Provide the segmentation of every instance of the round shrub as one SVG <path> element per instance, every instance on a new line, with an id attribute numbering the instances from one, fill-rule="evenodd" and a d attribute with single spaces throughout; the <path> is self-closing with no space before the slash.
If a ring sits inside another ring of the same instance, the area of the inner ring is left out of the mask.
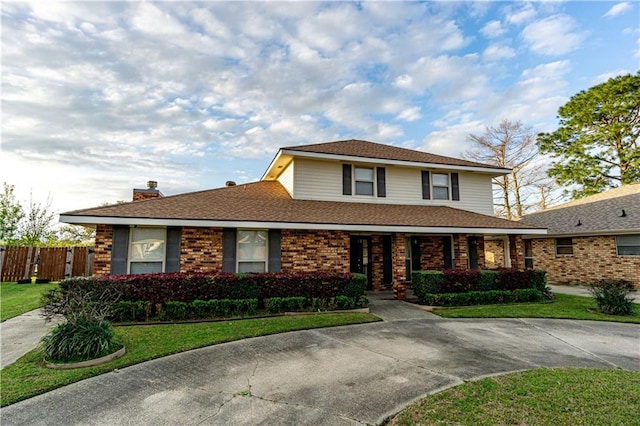
<path id="1" fill-rule="evenodd" d="M 41 343 L 45 354 L 45 358 L 50 361 L 65 362 L 76 362 L 99 358 L 114 352 L 120 347 L 112 341 L 114 333 L 109 321 L 83 318 L 81 318 L 74 322 L 67 322 L 57 325 L 42 339 Z"/>

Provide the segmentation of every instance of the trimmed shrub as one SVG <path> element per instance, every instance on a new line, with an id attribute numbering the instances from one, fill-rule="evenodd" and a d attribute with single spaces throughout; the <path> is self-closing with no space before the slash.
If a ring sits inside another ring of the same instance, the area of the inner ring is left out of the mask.
<path id="1" fill-rule="evenodd" d="M 478 283 L 478 291 L 488 291 L 497 289 L 497 284 L 499 272 L 495 270 L 480 270 L 480 277 Z"/>
<path id="2" fill-rule="evenodd" d="M 115 306 L 112 318 L 113 320 L 118 322 L 133 321 L 146 321 L 150 315 L 151 307 L 148 301 L 119 301 Z"/>
<path id="3" fill-rule="evenodd" d="M 50 361 L 65 362 L 76 362 L 99 358 L 114 352 L 118 349 L 117 345 L 112 342 L 114 332 L 108 321 L 92 319 L 82 318 L 74 322 L 67 322 L 57 325 L 40 341 L 46 358 Z"/>
<path id="4" fill-rule="evenodd" d="M 546 271 L 536 269 L 531 271 L 530 276 L 530 287 L 538 290 L 544 292 L 547 286 Z"/>
<path id="5" fill-rule="evenodd" d="M 502 268 L 498 269 L 499 274 L 497 281 L 497 289 L 504 290 L 513 290 L 518 289 L 531 288 L 532 286 L 530 277 L 533 271 L 529 270 L 519 270 L 515 268 Z"/>
<path id="6" fill-rule="evenodd" d="M 465 270 L 447 269 L 443 271 L 445 280 L 441 290 L 444 293 L 460 293 L 478 290 L 478 283 L 480 279 L 480 270 Z"/>
<path id="7" fill-rule="evenodd" d="M 184 320 L 189 318 L 190 310 L 190 305 L 184 302 L 176 301 L 170 301 L 165 304 L 162 312 L 164 319 L 175 320 Z"/>
<path id="8" fill-rule="evenodd" d="M 630 315 L 633 311 L 633 299 L 628 296 L 629 292 L 634 289 L 632 282 L 621 280 L 601 280 L 590 284 L 590 292 L 594 297 L 600 312 L 611 315 Z"/>
<path id="9" fill-rule="evenodd" d="M 517 289 L 513 291 L 513 300 L 516 302 L 537 302 L 541 301 L 545 298 L 543 293 L 539 290 L 534 288 L 527 288 L 525 289 Z"/>
<path id="10" fill-rule="evenodd" d="M 423 300 L 424 295 L 440 293 L 442 288 L 442 285 L 445 279 L 444 274 L 440 271 L 413 271 L 411 275 L 412 281 L 412 285 L 414 294 L 419 300 Z"/>
<path id="11" fill-rule="evenodd" d="M 355 307 L 355 299 L 352 297 L 344 296 L 340 295 L 335 297 L 335 305 L 336 309 L 341 310 L 354 309 Z"/>
<path id="12" fill-rule="evenodd" d="M 304 310 L 307 304 L 307 299 L 303 297 L 274 297 L 267 300 L 266 306 L 269 313 L 296 312 Z"/>
<path id="13" fill-rule="evenodd" d="M 425 303 L 434 306 L 467 306 L 485 304 L 502 303 L 506 303 L 513 300 L 513 296 L 510 291 L 500 290 L 493 290 L 489 291 L 474 291 L 462 293 L 453 293 L 427 294 L 425 297 Z"/>
<path id="14" fill-rule="evenodd" d="M 344 289 L 343 295 L 349 297 L 354 298 L 358 298 L 365 295 L 367 288 L 368 282 L 368 278 L 366 274 L 352 273 L 352 279 L 347 282 Z"/>

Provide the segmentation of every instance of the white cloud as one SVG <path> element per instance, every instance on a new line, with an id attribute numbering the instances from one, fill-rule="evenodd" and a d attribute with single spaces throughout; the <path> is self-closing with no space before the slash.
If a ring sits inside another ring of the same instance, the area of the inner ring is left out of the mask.
<path id="1" fill-rule="evenodd" d="M 531 20 L 535 15 L 536 17 L 536 12 L 531 3 L 527 2 L 527 3 L 522 4 L 520 8 L 514 11 L 511 7 L 507 9 L 505 18 L 508 23 L 515 25 L 520 25 L 526 22 Z"/>
<path id="2" fill-rule="evenodd" d="M 621 2 L 623 3 L 618 3 L 611 7 L 603 16 L 605 18 L 613 18 L 631 9 L 632 9 L 632 4 L 629 2 Z"/>
<path id="3" fill-rule="evenodd" d="M 617 70 L 616 70 L 597 75 L 592 81 L 593 85 L 596 85 L 607 81 L 610 79 L 620 76 L 629 74 L 633 73 L 631 71 L 623 69 L 619 69 Z"/>
<path id="4" fill-rule="evenodd" d="M 577 48 L 585 38 L 585 34 L 576 30 L 576 24 L 574 19 L 567 15 L 557 14 L 534 22 L 526 26 L 522 32 L 522 36 L 524 40 L 534 52 L 547 55 L 558 55 L 565 54 Z"/>
<path id="5" fill-rule="evenodd" d="M 420 110 L 422 110 L 417 106 L 413 106 L 415 107 L 410 107 L 403 110 L 396 116 L 397 121 L 398 120 L 410 122 L 416 121 L 422 117 Z"/>
<path id="6" fill-rule="evenodd" d="M 485 24 L 480 30 L 483 35 L 488 38 L 494 38 L 498 37 L 502 35 L 506 32 L 506 29 L 504 28 L 499 20 L 494 20 Z"/>
<path id="7" fill-rule="evenodd" d="M 516 54 L 514 49 L 508 46 L 492 44 L 487 47 L 483 53 L 483 58 L 487 61 L 493 61 L 510 58 L 514 57 Z"/>

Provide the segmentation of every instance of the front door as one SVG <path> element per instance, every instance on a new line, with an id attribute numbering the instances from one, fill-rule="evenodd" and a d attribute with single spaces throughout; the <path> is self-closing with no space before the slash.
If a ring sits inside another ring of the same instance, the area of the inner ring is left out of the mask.
<path id="1" fill-rule="evenodd" d="M 369 289 L 372 288 L 371 261 L 371 238 L 364 236 L 352 236 L 351 239 L 350 261 L 351 265 L 350 269 L 352 273 L 358 273 L 367 275 Z"/>

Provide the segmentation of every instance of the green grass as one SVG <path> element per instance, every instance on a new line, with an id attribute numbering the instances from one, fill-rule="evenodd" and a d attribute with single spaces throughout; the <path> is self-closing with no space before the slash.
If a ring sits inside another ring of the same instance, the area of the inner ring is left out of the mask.
<path id="1" fill-rule="evenodd" d="M 621 370 L 604 370 L 571 368 L 551 369 L 544 368 L 483 379 L 464 384 L 427 397 L 410 405 L 388 422 L 392 425 L 551 425 L 555 426 L 594 425 L 639 425 L 638 408 L 640 404 L 640 373 Z"/>
<path id="2" fill-rule="evenodd" d="M 41 284 L 18 284 L 14 282 L 2 282 L 0 285 L 0 321 L 4 321 L 40 307 L 40 297 L 45 291 L 56 287 L 57 283 Z"/>
<path id="3" fill-rule="evenodd" d="M 297 316 L 287 316 L 230 321 L 189 324 L 176 324 L 115 327 L 116 335 L 115 340 L 126 346 L 127 352 L 124 356 L 104 365 L 71 370 L 55 370 L 44 367 L 41 349 L 35 349 L 3 369 L 0 379 L 0 406 L 5 406 L 66 385 L 97 375 L 149 360 L 197 348 L 246 338 L 306 329 L 363 323 L 379 321 L 378 317 L 363 313 L 341 313 Z"/>
<path id="4" fill-rule="evenodd" d="M 452 318 L 547 318 L 608 321 L 617 322 L 640 323 L 640 304 L 634 304 L 634 311 L 632 315 L 622 316 L 606 315 L 598 312 L 594 298 L 589 297 L 554 293 L 554 302 L 518 304 L 488 305 L 453 308 L 436 308 L 433 313 L 443 317 Z"/>

